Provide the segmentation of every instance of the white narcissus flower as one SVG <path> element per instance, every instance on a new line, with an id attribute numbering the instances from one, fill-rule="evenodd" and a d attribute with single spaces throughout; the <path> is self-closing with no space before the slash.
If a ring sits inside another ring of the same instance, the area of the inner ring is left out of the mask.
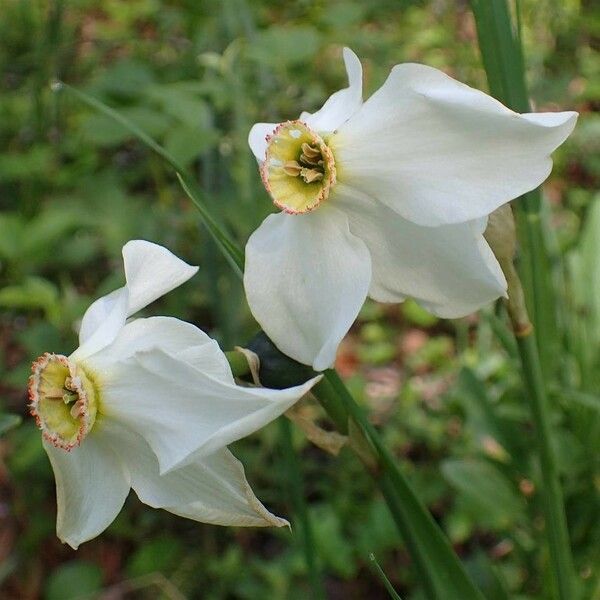
<path id="1" fill-rule="evenodd" d="M 318 378 L 285 391 L 236 386 L 227 360 L 215 341 L 193 325 L 168 317 L 141 318 L 126 322 L 127 318 L 194 275 L 197 271 L 164 248 L 150 242 L 134 240 L 122 247 L 127 285 L 94 302 L 84 314 L 80 331 L 80 347 L 69 356 L 46 353 L 34 362 L 29 384 L 30 409 L 43 433 L 43 444 L 54 470 L 57 492 L 57 535 L 74 548 L 102 532 L 115 519 L 132 487 L 142 502 L 194 520 L 221 525 L 257 526 L 286 525 L 286 521 L 269 513 L 252 492 L 241 464 L 225 446 L 251 433 L 279 416 L 308 391 Z"/>
<path id="2" fill-rule="evenodd" d="M 575 112 L 517 114 L 482 92 L 458 82 L 438 70 L 419 64 L 395 65 L 384 85 L 363 104 L 361 64 L 355 54 L 345 47 L 344 58 L 350 86 L 332 95 L 318 112 L 301 114 L 299 120 L 254 125 L 248 141 L 258 161 L 264 185 L 281 213 L 269 215 L 247 243 L 244 285 L 253 315 L 282 352 L 321 371 L 333 363 L 338 345 L 354 320 L 367 295 L 381 302 L 400 302 L 410 296 L 435 315 L 448 318 L 461 317 L 506 294 L 506 280 L 483 235 L 490 212 L 542 183 L 552 170 L 550 155 L 570 134 L 578 117 Z"/>

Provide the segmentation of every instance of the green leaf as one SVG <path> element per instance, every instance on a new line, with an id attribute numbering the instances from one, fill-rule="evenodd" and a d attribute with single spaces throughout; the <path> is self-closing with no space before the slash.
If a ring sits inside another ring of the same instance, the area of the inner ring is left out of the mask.
<path id="1" fill-rule="evenodd" d="M 512 525 L 523 516 L 525 506 L 522 497 L 518 495 L 510 481 L 495 467 L 490 463 L 476 459 L 471 460 L 449 459 L 443 462 L 441 468 L 443 475 L 458 492 L 466 507 L 476 522 L 482 526 L 494 529 L 504 529 Z"/>
<path id="2" fill-rule="evenodd" d="M 164 140 L 165 150 L 174 157 L 175 160 L 183 166 L 188 166 L 203 152 L 215 145 L 218 140 L 218 133 L 215 131 L 209 131 L 187 125 L 181 125 L 170 129 L 167 133 Z"/>
<path id="3" fill-rule="evenodd" d="M 96 145 L 108 147 L 120 145 L 132 136 L 131 132 L 125 129 L 108 116 L 101 114 L 91 114 L 82 123 L 82 130 L 87 139 Z M 138 127 L 154 137 L 161 137 L 169 128 L 171 120 L 160 112 L 143 106 L 122 109 L 121 114 Z"/>
<path id="4" fill-rule="evenodd" d="M 600 414 L 600 397 L 586 392 L 582 392 L 575 390 L 558 390 L 557 395 L 567 403 L 574 403 L 579 405 L 596 411 Z"/>
<path id="5" fill-rule="evenodd" d="M 0 214 L 0 258 L 13 259 L 21 252 L 22 243 L 25 235 L 25 222 L 21 215 L 9 213 Z"/>
<path id="6" fill-rule="evenodd" d="M 85 597 L 100 591 L 102 588 L 102 581 L 103 577 L 101 568 L 97 565 L 88 561 L 76 560 L 65 564 L 56 569 L 50 576 L 45 587 L 45 600 L 74 600 Z"/>
<path id="7" fill-rule="evenodd" d="M 211 109 L 203 99 L 198 96 L 198 92 L 185 84 L 188 82 L 177 82 L 177 83 L 157 85 L 151 86 L 146 92 L 146 97 L 159 105 L 162 111 L 189 127 L 195 128 L 210 129 L 212 124 L 212 116 Z"/>

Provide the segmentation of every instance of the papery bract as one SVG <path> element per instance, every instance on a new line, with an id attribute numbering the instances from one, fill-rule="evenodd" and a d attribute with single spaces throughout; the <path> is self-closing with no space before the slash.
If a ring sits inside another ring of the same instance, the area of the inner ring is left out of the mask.
<path id="1" fill-rule="evenodd" d="M 55 473 L 57 492 L 57 535 L 74 548 L 102 532 L 118 514 L 131 487 L 144 503 L 198 521 L 223 525 L 282 526 L 287 522 L 271 514 L 257 499 L 246 480 L 242 465 L 225 446 L 251 433 L 283 413 L 310 389 L 317 379 L 284 391 L 237 386 L 226 358 L 215 341 L 193 325 L 168 317 L 141 318 L 126 322 L 128 317 L 193 276 L 197 271 L 164 248 L 149 242 L 135 239 L 122 248 L 127 285 L 93 302 L 82 319 L 79 348 L 69 356 L 46 353 L 34 362 L 29 387 L 30 409 L 43 433 L 43 443 Z"/>
<path id="2" fill-rule="evenodd" d="M 384 85 L 363 104 L 362 99 L 362 68 L 356 55 L 347 48 L 343 51 L 350 86 L 332 95 L 317 113 L 302 113 L 297 121 L 255 124 L 248 141 L 259 163 L 262 179 L 280 213 L 269 216 L 247 242 L 244 282 L 250 309 L 267 334 L 284 353 L 319 370 L 332 366 L 338 345 L 356 317 L 367 295 L 381 302 L 400 302 L 409 296 L 438 316 L 449 318 L 464 316 L 506 293 L 506 281 L 498 263 L 483 236 L 489 214 L 502 205 L 541 184 L 553 168 L 550 153 L 566 139 L 576 123 L 576 112 L 517 114 L 486 94 L 456 81 L 436 69 L 418 64 L 404 64 L 394 67 Z"/>

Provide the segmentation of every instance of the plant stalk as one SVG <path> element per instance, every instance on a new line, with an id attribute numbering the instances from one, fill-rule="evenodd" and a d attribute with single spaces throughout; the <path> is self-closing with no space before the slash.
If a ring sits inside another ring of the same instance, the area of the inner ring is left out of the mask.
<path id="1" fill-rule="evenodd" d="M 535 433 L 541 469 L 542 485 L 541 493 L 545 516 L 545 526 L 552 566 L 551 571 L 555 580 L 555 587 L 561 600 L 571 600 L 576 597 L 574 586 L 574 571 L 563 499 L 556 459 L 551 440 L 550 409 L 544 383 L 534 331 L 530 331 L 528 334 L 516 337 L 522 365 L 523 378 L 535 425 Z"/>

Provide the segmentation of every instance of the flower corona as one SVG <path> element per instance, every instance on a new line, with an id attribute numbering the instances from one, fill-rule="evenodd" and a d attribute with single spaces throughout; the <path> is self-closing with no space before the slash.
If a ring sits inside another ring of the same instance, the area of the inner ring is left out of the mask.
<path id="1" fill-rule="evenodd" d="M 336 172 L 335 161 L 331 150 L 323 139 L 302 122 L 298 120 L 281 123 L 267 138 L 266 158 L 261 167 L 262 180 L 275 205 L 285 212 L 292 214 L 300 214 L 313 210 L 328 198 L 331 187 L 336 183 Z"/>
<path id="2" fill-rule="evenodd" d="M 90 432 L 95 422 L 98 405 L 98 394 L 92 378 L 85 372 L 84 368 L 62 355 L 45 353 L 33 363 L 28 389 L 31 413 L 46 440 L 56 447 L 69 450 L 80 444 Z"/>

